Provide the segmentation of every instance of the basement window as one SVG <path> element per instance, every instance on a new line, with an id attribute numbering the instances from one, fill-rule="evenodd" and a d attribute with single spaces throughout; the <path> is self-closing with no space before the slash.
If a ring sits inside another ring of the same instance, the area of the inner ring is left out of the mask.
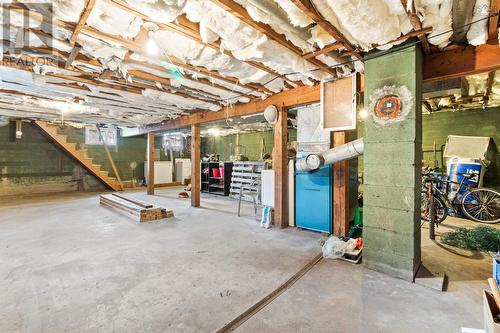
<path id="1" fill-rule="evenodd" d="M 96 128 L 92 128 L 86 127 L 85 130 L 85 144 L 90 145 L 103 145 L 103 141 L 102 141 L 98 131 Z M 101 133 L 105 141 L 106 145 L 111 146 L 117 146 L 117 130 L 112 128 L 100 128 Z"/>

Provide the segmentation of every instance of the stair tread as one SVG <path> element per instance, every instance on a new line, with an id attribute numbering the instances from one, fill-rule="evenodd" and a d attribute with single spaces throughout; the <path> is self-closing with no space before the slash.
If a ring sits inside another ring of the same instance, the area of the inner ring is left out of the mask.
<path id="1" fill-rule="evenodd" d="M 83 166 L 97 175 L 99 179 L 109 187 L 116 191 L 122 191 L 123 188 L 116 178 L 109 176 L 109 171 L 103 170 L 101 169 L 102 165 L 92 163 L 93 159 L 87 155 L 88 148 L 81 148 L 77 149 L 78 144 L 74 142 L 68 142 L 69 135 L 58 133 L 58 128 L 45 122 L 39 121 L 34 122 L 56 142 L 62 146 L 67 152 L 78 160 Z"/>

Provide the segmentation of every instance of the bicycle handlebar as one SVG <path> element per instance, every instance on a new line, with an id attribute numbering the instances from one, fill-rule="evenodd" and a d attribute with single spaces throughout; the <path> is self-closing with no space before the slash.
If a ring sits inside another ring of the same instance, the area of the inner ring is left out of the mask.
<path id="1" fill-rule="evenodd" d="M 427 175 L 431 174 L 431 173 L 436 171 L 440 169 L 437 167 L 435 168 L 429 169 L 425 168 L 422 173 L 423 175 Z"/>

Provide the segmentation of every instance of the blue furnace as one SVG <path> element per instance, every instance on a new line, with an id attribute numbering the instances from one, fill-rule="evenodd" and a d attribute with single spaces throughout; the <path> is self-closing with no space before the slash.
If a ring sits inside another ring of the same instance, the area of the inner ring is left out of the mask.
<path id="1" fill-rule="evenodd" d="M 296 226 L 302 228 L 321 232 L 332 233 L 332 220 L 333 216 L 332 209 L 333 204 L 332 195 L 332 166 L 328 164 L 315 171 L 309 172 L 297 171 L 295 175 L 295 218 Z"/>

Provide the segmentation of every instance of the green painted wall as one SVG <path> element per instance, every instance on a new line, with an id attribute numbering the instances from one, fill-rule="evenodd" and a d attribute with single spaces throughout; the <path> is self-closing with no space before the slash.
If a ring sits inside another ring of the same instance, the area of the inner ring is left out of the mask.
<path id="1" fill-rule="evenodd" d="M 68 155 L 51 142 L 39 131 L 37 127 L 29 123 L 23 123 L 23 138 L 19 140 L 14 139 L 15 128 L 12 122 L 10 126 L 0 127 L 0 196 L 48 193 L 93 190 L 104 190 L 105 188 L 95 177 L 91 175 Z M 138 137 L 126 138 L 118 137 L 118 146 L 109 148 L 122 178 L 125 182 L 132 180 L 132 170 L 130 166 L 131 162 L 136 162 L 135 178 L 139 180 L 143 178 L 144 172 L 144 162 L 146 151 L 146 137 Z M 94 164 L 101 164 L 103 169 L 114 175 L 102 146 L 86 146 L 89 157 L 93 158 Z M 68 135 L 68 141 L 77 143 L 80 148 L 85 148 L 85 130 L 67 126 L 58 128 L 60 133 Z"/>
<path id="2" fill-rule="evenodd" d="M 481 136 L 487 136 L 492 137 L 492 144 L 493 160 L 486 173 L 484 179 L 484 186 L 500 188 L 500 107 L 483 109 L 468 110 L 453 112 L 441 112 L 422 116 L 422 129 L 423 133 L 422 138 L 424 164 L 429 165 L 433 165 L 433 158 L 432 145 L 435 140 L 438 152 L 439 167 L 443 167 L 441 160 L 441 151 L 444 147 L 448 135 Z M 364 136 L 364 121 L 358 121 L 357 128 L 359 137 Z M 358 160 L 360 174 L 363 170 L 363 155 Z"/>
<path id="3" fill-rule="evenodd" d="M 240 153 L 245 155 L 251 160 L 257 160 L 260 158 L 261 140 L 263 138 L 267 153 L 271 154 L 274 146 L 274 131 L 270 130 L 270 131 L 247 133 L 240 133 L 240 145 L 244 146 L 240 148 Z M 220 155 L 220 160 L 228 161 L 231 155 L 234 155 L 236 140 L 236 135 L 227 135 L 229 136 L 213 137 L 202 137 L 201 148 L 202 157 L 207 154 L 216 153 Z M 296 141 L 296 129 L 288 129 L 288 142 Z"/>
<path id="4" fill-rule="evenodd" d="M 484 186 L 496 187 L 500 187 L 500 155 L 498 152 L 500 148 L 500 107 L 474 110 L 468 110 L 453 112 L 441 112 L 423 116 L 423 137 L 424 153 L 423 158 L 432 164 L 433 158 L 433 153 L 426 150 L 432 150 L 432 145 L 435 140 L 438 150 L 443 149 L 448 135 L 481 136 L 487 136 L 492 137 L 493 141 L 492 148 L 494 158 L 485 175 L 484 182 Z M 440 157 L 440 151 L 437 156 Z"/>
<path id="5" fill-rule="evenodd" d="M 411 281 L 420 264 L 420 192 L 419 185 L 421 181 L 420 169 L 421 153 L 421 101 L 422 55 L 418 47 L 414 46 L 365 61 L 365 105 L 370 105 L 370 97 L 376 89 L 380 89 L 386 86 L 406 86 L 413 96 L 413 105 L 408 107 L 408 113 L 400 122 L 381 124 L 376 124 L 373 117 L 368 117 L 365 122 L 364 143 L 364 222 L 363 235 L 364 239 L 363 262 L 367 267 Z"/>
<path id="6" fill-rule="evenodd" d="M 28 123 L 22 124 L 23 137 L 19 140 L 15 140 L 15 123 L 11 122 L 10 126 L 0 127 L 0 196 L 4 196 L 47 193 L 89 190 L 103 190 L 104 186 L 52 143 L 34 126 Z"/>
<path id="7" fill-rule="evenodd" d="M 146 158 L 146 150 L 147 140 L 145 136 L 129 137 L 122 137 L 118 135 L 116 146 L 109 146 L 110 152 L 120 175 L 121 179 L 125 182 L 130 181 L 134 178 L 139 181 L 144 178 L 144 162 Z M 87 153 L 89 157 L 93 158 L 93 163 L 101 165 L 103 170 L 109 171 L 109 176 L 114 176 L 113 170 L 102 145 L 85 145 L 85 129 L 67 126 L 59 128 L 59 133 L 68 135 L 68 141 L 78 143 L 80 147 L 88 149 Z M 137 164 L 135 171 L 131 167 L 132 161 Z M 154 142 L 157 143 L 159 139 Z"/>

